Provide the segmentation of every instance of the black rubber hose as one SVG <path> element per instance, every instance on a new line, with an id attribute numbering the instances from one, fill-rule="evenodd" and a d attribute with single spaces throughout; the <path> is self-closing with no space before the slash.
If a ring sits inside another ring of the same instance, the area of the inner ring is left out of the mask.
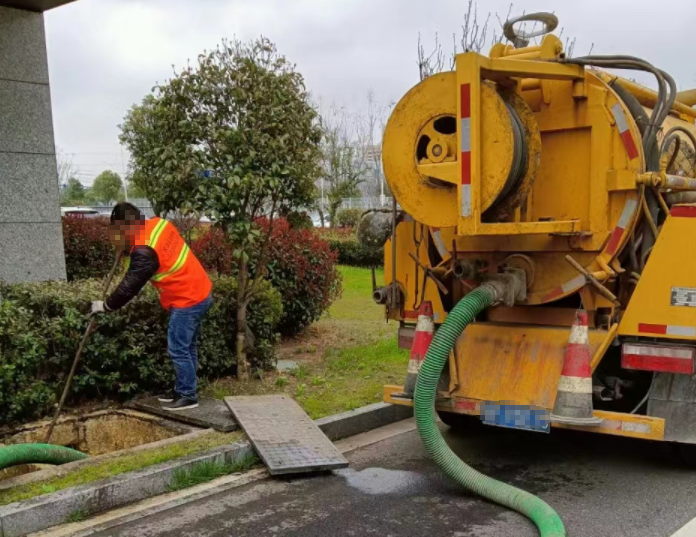
<path id="1" fill-rule="evenodd" d="M 588 56 L 562 60 L 566 63 L 587 66 L 595 66 L 611 68 L 640 70 L 652 73 L 658 81 L 658 92 L 657 103 L 650 117 L 649 125 L 643 135 L 643 147 L 646 154 L 650 153 L 653 145 L 657 145 L 656 135 L 662 122 L 669 112 L 676 96 L 676 86 L 672 77 L 661 71 L 648 62 L 631 56 Z M 666 86 L 668 82 L 673 90 L 674 95 L 667 95 Z"/>
<path id="2" fill-rule="evenodd" d="M 635 97 L 616 80 L 613 80 L 609 85 L 617 94 L 627 107 L 637 125 L 642 137 L 650 124 L 650 119 L 644 109 Z M 648 170 L 654 169 L 654 163 L 659 162 L 660 156 L 660 152 L 657 145 L 653 145 L 649 151 L 645 151 L 646 165 Z"/>
<path id="3" fill-rule="evenodd" d="M 661 151 L 663 151 L 670 146 L 668 146 L 668 142 L 670 141 L 670 137 L 677 137 L 677 141 L 681 143 L 681 138 L 676 135 L 676 132 L 681 132 L 687 135 L 691 143 L 694 150 L 693 165 L 696 171 L 696 136 L 690 131 L 683 126 L 678 125 L 671 128 L 666 134 L 663 142 Z M 678 147 L 674 152 L 672 159 L 676 158 Z M 669 173 L 669 165 L 666 172 Z"/>

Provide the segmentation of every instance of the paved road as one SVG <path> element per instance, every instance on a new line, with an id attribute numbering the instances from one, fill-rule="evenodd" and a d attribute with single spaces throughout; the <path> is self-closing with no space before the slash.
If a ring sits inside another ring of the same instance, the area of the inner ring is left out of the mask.
<path id="1" fill-rule="evenodd" d="M 130 537 L 261 537 L 281 534 L 305 537 L 359 537 L 372 535 L 402 537 L 441 536 L 462 537 L 537 537 L 535 527 L 521 516 L 467 494 L 444 477 L 426 455 L 414 430 L 350 453 L 351 468 L 326 475 L 303 478 L 259 481 L 95 535 Z M 484 427 L 466 435 L 445 432 L 455 452 L 483 472 L 537 494 L 558 510 L 571 537 L 668 537 L 696 515 L 696 471 L 680 467 L 663 444 L 563 431 L 545 435 Z"/>

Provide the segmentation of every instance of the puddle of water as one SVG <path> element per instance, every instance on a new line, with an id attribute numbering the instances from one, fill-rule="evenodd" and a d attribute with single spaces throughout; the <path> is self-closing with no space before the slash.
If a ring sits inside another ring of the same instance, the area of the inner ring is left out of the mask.
<path id="1" fill-rule="evenodd" d="M 359 471 L 348 468 L 334 471 L 334 473 L 344 478 L 349 486 L 357 489 L 366 494 L 375 495 L 401 493 L 416 488 L 423 482 L 424 478 L 420 473 L 408 471 L 392 470 L 380 468 L 369 468 Z"/>
<path id="2" fill-rule="evenodd" d="M 50 443 L 72 448 L 92 456 L 118 451 L 162 440 L 190 432 L 191 429 L 162 419 L 131 411 L 113 410 L 96 412 L 80 416 L 67 416 L 55 426 Z M 43 443 L 49 422 L 39 422 L 26 425 L 6 435 L 0 439 L 3 445 L 27 443 Z M 0 471 L 0 481 L 42 469 L 43 465 L 22 465 Z"/>

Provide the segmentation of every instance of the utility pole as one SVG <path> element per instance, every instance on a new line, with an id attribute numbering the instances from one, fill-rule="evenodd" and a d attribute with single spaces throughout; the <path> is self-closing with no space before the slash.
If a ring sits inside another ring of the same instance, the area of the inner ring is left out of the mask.
<path id="1" fill-rule="evenodd" d="M 124 192 L 125 201 L 128 201 L 128 180 L 126 171 L 124 158 L 123 153 L 123 148 L 124 147 L 120 146 L 121 157 L 122 163 L 123 176 Z"/>

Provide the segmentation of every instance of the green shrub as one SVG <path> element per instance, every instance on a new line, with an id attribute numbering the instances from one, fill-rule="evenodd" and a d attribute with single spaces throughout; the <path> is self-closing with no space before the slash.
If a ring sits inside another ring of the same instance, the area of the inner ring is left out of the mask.
<path id="1" fill-rule="evenodd" d="M 85 314 L 91 301 L 100 297 L 102 282 L 98 280 L 83 280 L 70 283 L 61 282 L 0 284 L 0 424 L 45 416 L 59 396 L 83 333 L 89 321 Z M 137 393 L 169 388 L 173 381 L 173 373 L 167 353 L 167 336 L 168 314 L 159 304 L 158 295 L 153 287 L 147 285 L 138 296 L 123 309 L 100 317 L 98 330 L 90 336 L 72 385 L 70 402 L 129 397 Z M 213 293 L 215 303 L 204 320 L 199 347 L 199 378 L 216 378 L 234 371 L 236 332 L 236 281 L 230 277 L 216 278 Z M 266 283 L 249 308 L 249 326 L 255 337 L 254 347 L 248 351 L 252 367 L 267 368 L 274 362 L 273 345 L 277 339 L 275 330 L 283 312 L 279 293 Z"/>
<path id="2" fill-rule="evenodd" d="M 371 267 L 375 266 L 379 267 L 383 266 L 384 258 L 382 250 L 373 250 L 363 247 L 357 238 L 355 230 L 350 228 L 340 229 L 323 229 L 319 228 L 315 230 L 321 237 L 329 243 L 330 248 L 338 253 L 338 264 L 359 267 Z"/>
<path id="3" fill-rule="evenodd" d="M 353 208 L 346 209 L 341 209 L 337 212 L 336 217 L 336 225 L 339 227 L 346 227 L 353 228 L 357 227 L 359 221 L 361 217 L 363 212 L 361 209 Z"/>
<path id="4" fill-rule="evenodd" d="M 294 229 L 308 229 L 310 230 L 314 228 L 313 222 L 309 214 L 305 211 L 292 211 L 285 216 L 285 220 L 289 223 L 290 227 Z"/>

